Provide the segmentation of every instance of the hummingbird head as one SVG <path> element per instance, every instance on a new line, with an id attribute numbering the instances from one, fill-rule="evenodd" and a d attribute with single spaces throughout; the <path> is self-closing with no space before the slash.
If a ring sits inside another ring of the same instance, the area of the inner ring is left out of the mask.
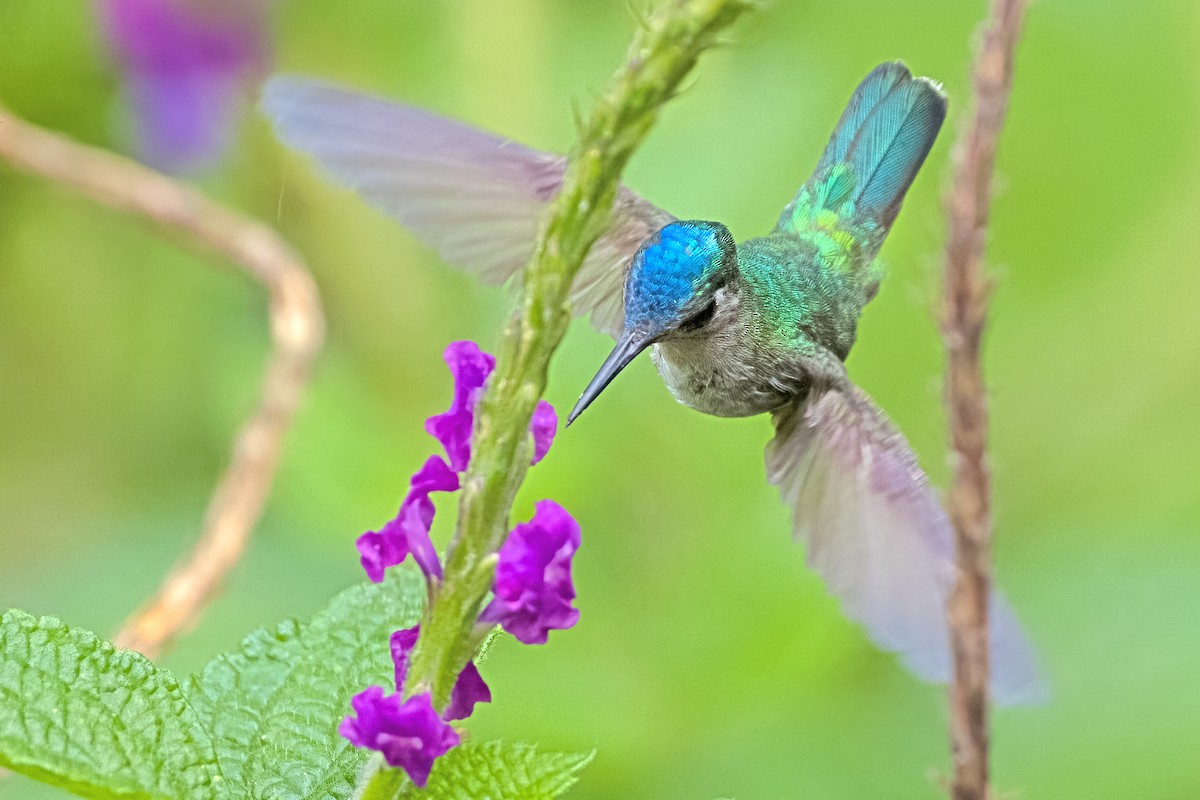
<path id="1" fill-rule="evenodd" d="M 704 221 L 679 221 L 668 224 L 643 244 L 631 263 L 624 282 L 624 326 L 616 346 L 583 393 L 568 418 L 569 425 L 637 355 L 653 343 L 666 339 L 696 334 L 715 315 L 717 291 L 735 274 L 737 261 L 735 244 L 729 230 L 721 223 Z"/>

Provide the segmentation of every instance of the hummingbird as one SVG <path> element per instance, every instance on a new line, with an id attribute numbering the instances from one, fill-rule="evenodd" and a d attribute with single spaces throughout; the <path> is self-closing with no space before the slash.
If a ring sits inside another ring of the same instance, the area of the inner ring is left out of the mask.
<path id="1" fill-rule="evenodd" d="M 863 308 L 878 292 L 884 272 L 877 255 L 944 121 L 948 100 L 937 82 L 913 75 L 902 62 L 887 62 L 871 71 L 853 93 L 812 173 L 766 235 L 737 243 L 726 226 L 716 221 L 680 220 L 622 185 L 618 191 L 609 225 L 585 259 L 570 289 L 572 308 L 617 342 L 567 418 L 571 424 L 634 358 L 647 349 L 668 389 L 680 403 L 707 414 L 730 418 L 770 414 L 776 431 L 766 450 L 767 477 L 790 508 L 793 534 L 805 544 L 807 561 L 879 648 L 896 654 L 912 674 L 935 683 L 950 680 L 951 664 L 945 610 L 954 577 L 953 536 L 947 516 L 903 435 L 864 391 L 850 380 L 845 365 Z M 265 83 L 261 106 L 284 143 L 311 155 L 334 179 L 407 227 L 449 263 L 496 285 L 518 275 L 532 254 L 540 216 L 560 188 L 567 160 L 423 110 L 298 76 L 279 75 Z M 993 592 L 990 617 L 993 697 L 1002 704 L 1039 701 L 1042 693 L 1034 652 L 1003 595 Z"/>

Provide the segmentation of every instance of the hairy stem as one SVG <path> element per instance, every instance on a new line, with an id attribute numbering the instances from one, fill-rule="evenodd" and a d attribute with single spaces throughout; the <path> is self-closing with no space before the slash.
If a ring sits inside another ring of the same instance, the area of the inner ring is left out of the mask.
<path id="1" fill-rule="evenodd" d="M 265 505 L 285 437 L 304 392 L 312 363 L 320 349 L 324 333 L 324 319 L 316 286 L 302 260 L 270 227 L 229 210 L 188 187 L 132 161 L 35 126 L 0 108 L 0 158 L 17 168 L 71 188 L 108 207 L 142 217 L 162 231 L 181 236 L 188 244 L 224 257 L 265 287 L 269 296 L 271 353 L 265 369 L 259 403 L 234 440 L 230 461 L 209 502 L 201 532 L 189 556 L 168 575 L 155 596 L 126 622 L 115 643 L 154 658 L 175 636 L 195 625 L 227 574 L 238 561 Z"/>
<path id="2" fill-rule="evenodd" d="M 716 43 L 717 35 L 753 4 L 750 0 L 678 0 L 651 17 L 635 39 L 626 60 L 579 131 L 559 193 L 541 227 L 533 258 L 526 271 L 519 307 L 507 326 L 495 371 L 477 412 L 472 462 L 464 482 L 457 534 L 447 554 L 446 580 L 427 610 L 405 688 L 430 687 L 437 707 L 444 707 L 458 672 L 470 657 L 471 633 L 482 602 L 492 583 L 493 555 L 506 537 L 512 502 L 526 472 L 529 459 L 527 429 L 535 405 L 546 387 L 548 365 L 570 322 L 569 289 L 587 252 L 606 226 L 625 165 L 703 51 Z"/>
<path id="3" fill-rule="evenodd" d="M 974 114 L 955 147 L 956 171 L 948 202 L 948 238 L 944 275 L 944 306 L 942 328 L 948 357 L 945 393 L 955 457 L 955 474 L 948 502 L 956 543 L 956 580 L 948 610 L 954 668 L 951 689 L 950 733 L 953 764 L 952 796 L 957 800 L 984 800 L 988 795 L 988 763 L 989 603 L 991 576 L 991 532 L 989 475 L 986 461 L 987 411 L 981 360 L 981 341 L 986 322 L 990 285 L 984 269 L 984 253 L 996 149 L 1009 100 L 1015 47 L 1027 0 L 992 0 L 974 67 Z"/>

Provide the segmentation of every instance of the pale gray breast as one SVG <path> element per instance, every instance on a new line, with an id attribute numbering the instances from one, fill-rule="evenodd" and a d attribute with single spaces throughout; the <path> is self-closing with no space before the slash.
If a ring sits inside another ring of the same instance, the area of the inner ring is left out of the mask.
<path id="1" fill-rule="evenodd" d="M 769 354 L 758 351 L 737 324 L 719 327 L 708 335 L 666 340 L 653 346 L 652 357 L 669 390 L 678 402 L 707 414 L 724 417 L 751 416 L 775 410 L 807 390 L 807 380 L 797 365 L 783 364 Z"/>
<path id="2" fill-rule="evenodd" d="M 678 402 L 707 414 L 725 417 L 739 417 L 771 412 L 805 397 L 814 384 L 832 384 L 844 378 L 844 366 L 837 356 L 814 342 L 802 347 L 797 343 L 766 342 L 752 330 L 761 314 L 755 307 L 755 296 L 741 291 L 746 287 L 735 285 L 719 289 L 716 296 L 717 306 L 713 319 L 701 329 L 669 336 L 653 346 L 652 357 L 669 390 Z"/>

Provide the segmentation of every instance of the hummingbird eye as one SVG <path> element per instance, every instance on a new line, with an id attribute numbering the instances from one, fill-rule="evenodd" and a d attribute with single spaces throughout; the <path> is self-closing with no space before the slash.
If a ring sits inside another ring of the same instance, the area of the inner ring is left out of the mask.
<path id="1" fill-rule="evenodd" d="M 715 296 L 698 312 L 685 320 L 676 328 L 680 332 L 692 332 L 697 330 L 708 324 L 715 317 L 716 305 L 717 301 Z"/>

